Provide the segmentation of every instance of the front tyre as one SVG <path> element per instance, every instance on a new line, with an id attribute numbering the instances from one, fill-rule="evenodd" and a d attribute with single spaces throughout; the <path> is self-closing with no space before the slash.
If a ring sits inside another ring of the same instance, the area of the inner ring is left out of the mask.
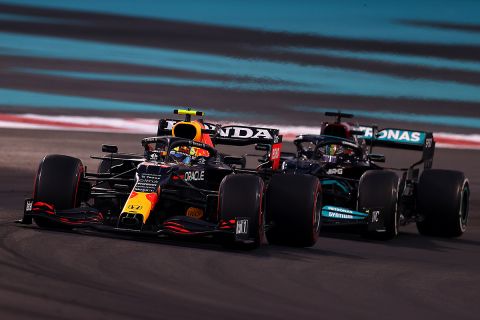
<path id="1" fill-rule="evenodd" d="M 373 225 L 369 226 L 369 230 L 363 235 L 369 238 L 381 240 L 388 240 L 392 239 L 398 235 L 399 214 L 398 213 L 398 201 L 399 179 L 395 172 L 386 170 L 372 170 L 364 173 L 359 181 L 357 210 L 362 211 L 368 210 L 372 211 L 379 211 L 378 221 L 368 223 L 376 223 L 380 222 L 381 225 L 372 229 Z"/>
<path id="2" fill-rule="evenodd" d="M 219 201 L 218 214 L 220 221 L 226 221 L 235 220 L 239 218 L 244 219 L 248 219 L 248 234 L 245 235 L 249 242 L 235 241 L 236 234 L 226 238 L 224 243 L 226 246 L 241 249 L 254 249 L 260 246 L 263 236 L 263 205 L 264 183 L 260 177 L 250 174 L 233 174 L 225 177 L 222 181 L 219 190 Z"/>
<path id="3" fill-rule="evenodd" d="M 35 179 L 34 196 L 34 201 L 44 202 L 53 205 L 55 209 L 61 210 L 79 207 L 82 199 L 82 195 L 80 191 L 80 186 L 84 171 L 84 167 L 81 160 L 69 156 L 61 155 L 48 155 L 41 162 Z M 58 224 L 37 216 L 34 220 L 39 227 L 59 227 Z"/>
<path id="4" fill-rule="evenodd" d="M 470 192 L 468 180 L 462 172 L 450 170 L 434 169 L 424 170 L 421 176 L 418 184 L 417 193 L 417 211 L 424 219 L 417 222 L 417 227 L 420 234 L 425 235 L 447 237 L 460 237 L 466 230 L 468 217 Z"/>

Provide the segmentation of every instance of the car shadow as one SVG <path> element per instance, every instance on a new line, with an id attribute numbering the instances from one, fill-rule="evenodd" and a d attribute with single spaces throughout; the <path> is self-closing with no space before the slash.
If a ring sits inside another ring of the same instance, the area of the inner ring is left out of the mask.
<path id="1" fill-rule="evenodd" d="M 219 240 L 209 237 L 185 237 L 179 238 L 136 235 L 101 231 L 90 229 L 75 229 L 71 230 L 65 229 L 41 228 L 35 225 L 17 225 L 17 227 L 35 231 L 35 232 L 60 234 L 58 233 L 74 236 L 90 236 L 113 240 L 139 242 L 203 250 L 222 252 L 227 252 L 231 254 L 236 254 L 261 258 L 271 258 L 292 259 L 300 261 L 307 261 L 317 259 L 320 257 L 334 257 L 359 260 L 364 258 L 360 256 L 348 254 L 322 248 L 317 245 L 309 248 L 284 246 L 280 245 L 269 245 L 265 239 L 259 248 L 251 250 L 233 248 L 224 246 Z"/>
<path id="2" fill-rule="evenodd" d="M 379 240 L 364 238 L 361 233 L 357 231 L 345 229 L 336 231 L 330 229 L 326 231 L 321 232 L 320 237 L 334 239 L 375 244 L 395 248 L 400 248 L 400 247 L 412 249 L 444 252 L 445 251 L 457 250 L 459 245 L 469 245 L 480 246 L 480 241 L 460 238 L 446 238 L 421 235 L 415 232 L 407 231 L 400 231 L 398 236 L 394 239 L 388 240 Z"/>

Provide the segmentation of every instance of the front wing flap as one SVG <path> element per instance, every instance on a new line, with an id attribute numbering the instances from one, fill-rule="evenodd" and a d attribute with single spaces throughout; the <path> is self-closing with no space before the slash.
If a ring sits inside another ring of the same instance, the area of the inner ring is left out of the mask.
<path id="1" fill-rule="evenodd" d="M 119 232 L 124 233 L 141 234 L 153 236 L 169 235 L 174 236 L 207 236 L 225 234 L 234 235 L 234 241 L 248 243 L 254 240 L 248 238 L 250 224 L 247 218 L 241 218 L 226 220 L 221 220 L 218 224 L 209 222 L 186 216 L 175 216 L 168 219 L 153 230 L 132 229 L 120 228 L 107 224 L 105 219 L 101 212 L 94 208 L 88 207 L 83 207 L 66 210 L 56 210 L 53 205 L 31 199 L 26 199 L 25 203 L 23 219 L 17 222 L 24 224 L 32 224 L 32 219 L 37 218 L 47 219 L 61 226 L 80 228 L 91 228 L 100 231 Z"/>
<path id="2" fill-rule="evenodd" d="M 87 227 L 96 224 L 102 224 L 104 220 L 102 213 L 95 209 L 90 207 L 83 207 L 65 210 L 56 210 L 53 205 L 44 202 L 36 201 L 33 199 L 25 199 L 24 215 L 20 223 L 27 224 L 31 224 L 33 218 L 37 217 L 55 222 L 61 225 L 80 227 Z"/>
<path id="3" fill-rule="evenodd" d="M 332 206 L 323 206 L 321 215 L 323 224 L 328 225 L 367 225 L 369 231 L 375 231 L 380 232 L 385 231 L 383 208 L 359 208 L 360 211 L 357 211 L 345 208 Z"/>

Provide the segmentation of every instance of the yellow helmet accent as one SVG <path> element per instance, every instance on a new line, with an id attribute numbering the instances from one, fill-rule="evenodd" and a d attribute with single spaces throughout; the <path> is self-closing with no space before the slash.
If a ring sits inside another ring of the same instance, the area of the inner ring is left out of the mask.
<path id="1" fill-rule="evenodd" d="M 175 137 L 179 137 L 196 141 L 201 141 L 202 137 L 202 126 L 197 122 L 189 122 L 183 121 L 175 124 L 172 129 L 172 135 Z"/>
<path id="2" fill-rule="evenodd" d="M 202 116 L 204 116 L 204 112 L 192 110 L 179 109 L 175 109 L 174 112 L 174 114 L 185 115 Z"/>

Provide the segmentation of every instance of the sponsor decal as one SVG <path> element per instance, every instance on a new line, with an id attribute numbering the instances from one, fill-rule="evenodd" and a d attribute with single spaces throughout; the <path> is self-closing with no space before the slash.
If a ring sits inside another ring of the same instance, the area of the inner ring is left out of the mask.
<path id="1" fill-rule="evenodd" d="M 220 128 L 219 132 L 219 136 L 225 138 L 249 139 L 265 139 L 272 140 L 273 138 L 272 134 L 271 134 L 269 129 L 251 127 L 233 126 L 228 126 Z"/>
<path id="2" fill-rule="evenodd" d="M 329 169 L 327 172 L 327 174 L 332 175 L 342 175 L 343 173 L 343 169 L 341 168 L 337 168 L 339 169 L 332 168 L 334 169 Z"/>
<path id="3" fill-rule="evenodd" d="M 236 232 L 235 230 L 236 235 L 244 235 L 248 234 L 248 219 L 238 219 L 240 220 L 236 220 Z"/>
<path id="4" fill-rule="evenodd" d="M 423 145 L 425 141 L 426 136 L 424 132 L 412 131 L 408 130 L 396 129 L 385 129 L 378 132 L 376 138 L 377 140 L 403 143 Z M 358 137 L 362 137 L 367 139 L 371 139 L 373 135 L 373 129 L 370 127 L 359 127 L 356 129 L 364 131 L 364 135 Z"/>
<path id="5" fill-rule="evenodd" d="M 239 126 L 231 125 L 220 127 L 219 128 L 215 125 L 210 123 L 203 123 L 205 129 L 210 130 L 218 130 L 219 137 L 224 138 L 247 139 L 261 139 L 272 140 L 276 143 L 278 143 L 279 139 L 278 135 L 273 133 L 275 129 L 262 128 L 243 126 Z M 166 123 L 166 130 L 172 130 L 174 125 L 180 121 L 169 119 L 165 119 Z"/>
<path id="6" fill-rule="evenodd" d="M 186 216 L 198 219 L 202 218 L 204 214 L 203 210 L 199 208 L 194 207 L 190 207 L 187 209 Z"/>
<path id="7" fill-rule="evenodd" d="M 191 141 L 191 145 L 195 147 L 202 148 L 204 145 L 205 144 L 195 141 Z"/>
<path id="8" fill-rule="evenodd" d="M 161 175 L 150 174 L 146 173 L 141 173 L 134 188 L 135 193 L 136 192 L 152 193 L 156 193 L 161 177 Z"/>
<path id="9" fill-rule="evenodd" d="M 180 121 L 176 120 L 172 120 L 166 119 L 166 121 L 167 125 L 165 129 L 168 130 L 172 130 L 174 125 L 178 122 Z"/>
<path id="10" fill-rule="evenodd" d="M 353 219 L 353 216 L 351 215 L 345 214 L 334 212 L 328 212 L 327 216 L 330 217 L 334 218 L 349 219 Z"/>
<path id="11" fill-rule="evenodd" d="M 184 175 L 184 181 L 203 181 L 205 172 L 203 171 L 186 171 Z"/>
<path id="12" fill-rule="evenodd" d="M 270 159 L 272 162 L 272 169 L 275 170 L 279 168 L 280 166 L 280 162 L 281 148 L 282 144 L 280 143 L 275 143 L 272 147 L 271 152 Z"/>
<path id="13" fill-rule="evenodd" d="M 326 206 L 322 208 L 322 216 L 330 218 L 345 219 L 352 219 L 357 220 L 366 218 L 369 215 L 366 213 L 360 212 L 344 208 L 331 206 Z"/>
<path id="14" fill-rule="evenodd" d="M 128 209 L 131 210 L 138 211 L 136 210 L 140 210 L 144 207 L 141 205 L 136 204 L 132 204 L 128 206 Z"/>
<path id="15" fill-rule="evenodd" d="M 431 148 L 432 146 L 433 139 L 431 138 L 429 138 L 425 140 L 425 147 L 427 148 Z"/>

